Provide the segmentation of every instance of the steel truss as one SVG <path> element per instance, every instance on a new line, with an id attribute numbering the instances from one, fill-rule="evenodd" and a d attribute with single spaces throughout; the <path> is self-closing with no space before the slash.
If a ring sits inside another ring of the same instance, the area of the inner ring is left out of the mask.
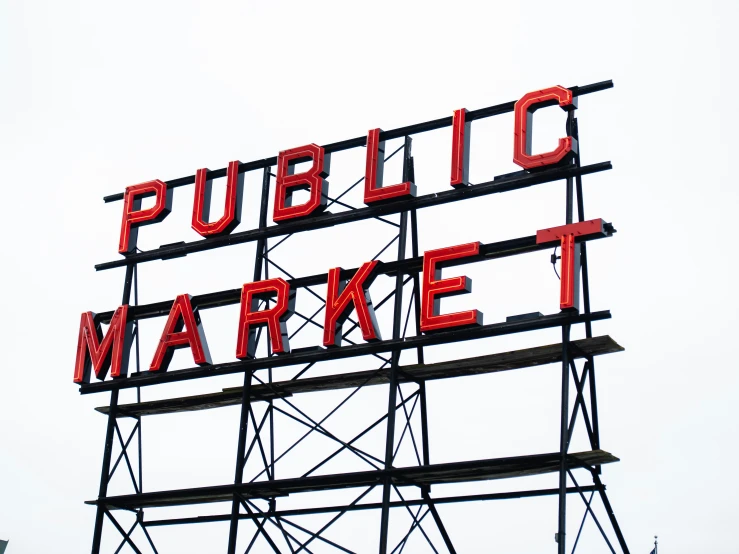
<path id="1" fill-rule="evenodd" d="M 420 261 L 417 208 L 562 179 L 566 182 L 566 223 L 585 220 L 582 175 L 611 168 L 609 162 L 581 168 L 579 153 L 569 165 L 530 174 L 523 172 L 455 191 L 358 210 L 341 200 L 361 179 L 327 202 L 347 210 L 298 223 L 267 227 L 267 214 L 274 159 L 243 164 L 242 171 L 263 168 L 259 229 L 231 235 L 228 244 L 256 240 L 254 282 L 278 274 L 325 305 L 325 298 L 310 288 L 325 281 L 325 276 L 295 277 L 274 253 L 293 233 L 371 217 L 397 230 L 373 259 L 394 248 L 396 261 L 383 264 L 383 272 L 394 277 L 394 288 L 374 308 L 392 307 L 392 339 L 369 345 L 353 341 L 359 324 L 351 319 L 342 339 L 349 344 L 332 350 L 306 349 L 287 355 L 151 375 L 140 371 L 138 321 L 167 314 L 172 302 L 138 306 L 137 263 L 218 247 L 218 239 L 161 248 L 97 266 L 101 269 L 126 265 L 122 304 L 131 304 L 129 315 L 135 322 L 134 354 L 136 373 L 125 379 L 81 385 L 82 394 L 110 390 L 110 405 L 97 409 L 108 416 L 99 493 L 97 501 L 92 550 L 98 554 L 106 518 L 121 537 L 115 554 L 128 546 L 133 552 L 158 552 L 149 530 L 156 527 L 221 521 L 229 523 L 228 554 L 263 548 L 272 552 L 311 553 L 319 545 L 347 553 L 354 552 L 329 537 L 328 530 L 350 512 L 373 510 L 379 511 L 379 554 L 401 554 L 413 536 L 420 535 L 431 552 L 458 552 L 436 506 L 454 503 L 545 496 L 558 496 L 558 554 L 564 554 L 568 494 L 581 498 L 585 510 L 570 552 L 575 553 L 586 519 L 592 519 L 611 552 L 630 553 L 600 477 L 602 465 L 618 459 L 601 450 L 596 391 L 595 356 L 623 350 L 608 337 L 593 337 L 592 321 L 611 317 L 609 312 L 591 312 L 586 241 L 579 242 L 583 292 L 583 312 L 516 318 L 509 322 L 427 336 L 420 333 Z M 436 464 L 430 460 L 426 381 L 553 363 L 561 363 L 560 451 L 530 456 Z M 142 416 L 219 407 L 230 405 L 241 405 L 233 484 L 169 491 L 143 492 Z M 424 347 L 434 344 L 560 326 L 561 344 L 449 362 L 425 364 Z M 363 388 L 388 384 L 387 411 L 349 439 L 331 432 L 326 422 L 347 406 Z M 142 402 L 141 386 L 227 373 L 244 373 L 243 386 L 200 396 Z M 557 472 L 559 488 L 448 496 L 432 495 L 432 485 L 517 477 Z M 279 463 L 306 440 L 317 435 L 334 444 L 332 451 L 297 477 L 280 477 Z M 352 502 L 303 508 L 278 508 L 280 498 L 309 491 L 354 490 Z M 451 125 L 450 117 L 385 133 L 384 138 L 404 138 L 403 145 L 385 159 L 403 153 L 403 181 L 413 181 L 412 134 Z M 204 504 L 211 502 L 230 502 L 229 513 L 160 519 L 145 518 L 146 508 Z M 296 404 L 295 395 L 322 390 L 349 391 L 325 416 L 316 419 Z M 375 369 L 318 376 L 309 373 L 321 361 L 371 355 L 378 361 Z M 494 258 L 542 249 L 531 236 L 482 247 L 481 258 Z M 305 431 L 288 448 L 277 449 L 275 420 L 280 417 L 300 425 Z M 199 310 L 238 302 L 238 289 L 192 298 Z M 396 510 L 410 515 L 411 524 L 398 542 L 390 543 L 390 517 Z M 333 461 L 350 454 L 366 469 L 348 473 L 320 473 Z M 134 491 L 129 495 L 108 496 L 108 484 L 119 470 L 127 473 Z M 571 454 L 570 443 L 577 423 L 585 426 L 591 451 Z M 360 447 L 361 439 L 385 426 L 384 451 L 379 453 Z M 294 313 L 302 322 L 290 339 L 309 327 L 323 328 L 317 320 L 323 306 L 309 314 Z M 332 517 L 316 531 L 295 521 L 295 517 L 328 513 Z M 596 495 L 602 504 L 618 545 L 614 545 L 593 509 Z M 470 113 L 473 120 L 513 110 L 513 102 Z M 288 380 L 274 381 L 273 368 L 302 364 Z M 325 146 L 331 152 L 365 145 L 360 138 Z M 119 404 L 119 390 L 136 387 L 136 404 Z M 400 365 L 402 350 L 416 350 L 417 364 Z M 568 134 L 579 140 L 575 112 L 568 112 Z M 411 453 L 412 466 L 401 466 L 396 463 L 401 447 Z M 132 512 L 136 520 L 125 528 L 113 512 Z M 577 88 L 579 95 L 611 87 L 611 82 Z M 571 340 L 572 325 L 585 326 L 585 339 Z M 168 183 L 172 188 L 193 182 L 187 178 Z M 271 352 L 268 335 L 256 337 Z M 238 537 L 246 537 L 246 550 L 237 546 Z M 99 321 L 108 321 L 112 312 L 99 314 Z M 113 459 L 113 445 L 117 442 L 121 452 Z M 369 500 L 377 492 L 379 501 Z"/>

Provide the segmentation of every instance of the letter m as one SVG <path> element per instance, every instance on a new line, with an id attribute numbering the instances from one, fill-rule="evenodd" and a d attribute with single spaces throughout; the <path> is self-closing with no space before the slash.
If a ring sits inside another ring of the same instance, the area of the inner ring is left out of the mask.
<path id="1" fill-rule="evenodd" d="M 90 367 L 94 370 L 96 377 L 101 380 L 105 379 L 108 371 L 112 366 L 111 377 L 127 376 L 128 356 L 124 356 L 124 352 L 130 348 L 133 336 L 133 324 L 127 321 L 128 305 L 123 305 L 116 310 L 111 319 L 109 328 L 104 338 L 100 323 L 93 312 L 86 312 L 81 315 L 74 378 L 74 383 L 90 383 Z"/>

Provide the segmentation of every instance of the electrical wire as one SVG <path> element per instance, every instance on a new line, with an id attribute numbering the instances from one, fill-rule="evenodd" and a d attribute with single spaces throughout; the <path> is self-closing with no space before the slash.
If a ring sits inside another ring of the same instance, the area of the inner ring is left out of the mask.
<path id="1" fill-rule="evenodd" d="M 553 269 L 558 279 L 561 280 L 559 273 L 557 272 L 556 263 L 558 259 L 561 259 L 561 257 L 557 255 L 557 250 L 558 246 L 555 246 L 554 251 L 551 256 L 550 258 L 551 264 L 552 262 Z"/>

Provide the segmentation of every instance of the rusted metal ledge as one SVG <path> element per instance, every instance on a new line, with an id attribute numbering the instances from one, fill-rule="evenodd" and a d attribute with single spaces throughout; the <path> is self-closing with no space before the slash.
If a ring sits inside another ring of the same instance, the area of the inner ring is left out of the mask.
<path id="1" fill-rule="evenodd" d="M 283 479 L 277 480 L 215 486 L 108 497 L 85 502 L 89 504 L 102 505 L 110 509 L 134 510 L 140 508 L 177 506 L 231 501 L 236 493 L 245 498 L 265 498 L 300 493 L 380 485 L 388 477 L 395 486 L 418 486 L 482 481 L 544 474 L 558 471 L 560 466 L 560 453 L 543 454 L 400 468 Z M 591 467 L 619 461 L 614 455 L 601 450 L 595 450 L 567 455 L 570 467 Z"/>
<path id="2" fill-rule="evenodd" d="M 562 345 L 554 344 L 477 357 L 431 364 L 421 364 L 400 366 L 399 377 L 400 382 L 433 380 L 490 373 L 554 363 L 561 361 Z M 387 384 L 389 380 L 389 368 L 381 370 L 371 370 L 277 382 L 272 384 L 256 384 L 252 386 L 252 400 L 265 400 L 310 392 L 334 390 L 364 386 Z M 209 409 L 241 404 L 242 388 L 237 386 L 215 393 L 123 405 L 118 406 L 118 417 L 134 417 Z M 572 355 L 576 358 L 595 356 L 622 351 L 625 350 L 608 335 L 573 341 Z M 96 411 L 107 414 L 109 410 L 108 406 L 101 406 Z"/>

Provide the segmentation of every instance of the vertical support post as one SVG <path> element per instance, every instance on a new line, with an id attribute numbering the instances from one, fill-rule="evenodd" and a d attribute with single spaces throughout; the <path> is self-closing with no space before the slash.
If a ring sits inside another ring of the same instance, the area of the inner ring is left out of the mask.
<path id="1" fill-rule="evenodd" d="M 259 222 L 259 229 L 263 230 L 267 227 L 267 223 L 270 183 L 271 167 L 265 167 L 263 174 Z M 255 265 L 254 270 L 254 280 L 256 281 L 261 278 L 265 253 L 266 243 L 266 239 L 262 238 L 257 241 Z"/>
<path id="2" fill-rule="evenodd" d="M 269 434 L 270 450 L 270 457 L 269 466 L 267 472 L 268 479 L 272 480 L 276 480 L 275 471 L 275 444 L 274 421 L 274 398 L 268 401 L 270 436 Z M 266 227 L 267 208 L 266 197 L 263 197 L 263 211 L 260 215 L 260 226 Z M 268 240 L 264 238 L 264 243 L 262 247 L 262 255 L 260 259 L 260 276 L 261 274 L 261 265 L 263 261 L 268 259 Z M 269 511 L 276 511 L 276 497 L 271 497 L 269 503 Z M 268 369 L 268 382 L 271 386 L 273 382 L 273 371 L 271 365 Z M 267 349 L 271 353 L 271 338 L 269 333 L 266 333 Z M 268 265 L 264 266 L 264 278 L 268 279 Z M 267 182 L 266 185 L 267 194 L 269 189 L 268 175 L 266 175 Z M 266 307 L 269 308 L 270 300 L 266 300 Z M 257 276 L 255 280 L 261 277 Z"/>
<path id="3" fill-rule="evenodd" d="M 599 430 L 594 360 L 592 356 L 586 359 L 589 363 L 589 388 L 591 407 L 590 411 L 592 427 L 591 445 L 593 449 L 600 449 Z M 591 311 L 587 251 L 586 243 L 582 242 L 580 246 L 580 257 L 582 274 L 583 300 L 584 313 L 588 315 Z M 582 183 L 582 175 L 577 175 L 576 180 L 576 186 L 578 221 L 585 221 L 583 188 Z M 574 115 L 569 123 L 569 134 L 578 140 L 578 150 L 574 159 L 576 167 L 580 167 L 581 163 L 580 158 L 581 153 L 578 122 Z M 586 338 L 592 338 L 592 324 L 589 320 L 585 322 Z"/>
<path id="4" fill-rule="evenodd" d="M 592 449 L 600 449 L 600 444 L 597 400 L 594 357 L 587 357 L 590 400 L 591 404 L 590 412 L 592 431 L 590 438 Z M 602 501 L 623 553 L 629 554 L 629 550 L 602 483 L 599 476 L 601 466 L 595 466 L 592 472 L 593 479 Z M 580 246 L 580 256 L 582 276 L 583 296 L 583 307 L 585 315 L 591 313 L 589 279 L 586 242 L 582 242 Z M 573 112 L 568 112 L 568 134 L 576 139 L 579 147 L 574 159 L 575 166 L 579 168 L 581 164 L 581 153 L 578 121 Z M 585 221 L 584 200 L 582 181 L 582 175 L 575 177 L 578 218 L 579 222 Z M 592 324 L 588 320 L 585 324 L 586 338 L 592 338 Z M 564 552 L 563 548 L 559 551 Z"/>
<path id="5" fill-rule="evenodd" d="M 427 403 L 425 381 L 421 381 L 419 384 L 422 436 L 422 447 L 423 465 L 429 465 L 430 461 L 427 410 Z M 413 272 L 413 283 L 415 328 L 416 336 L 421 336 L 420 321 L 421 293 L 420 288 L 420 273 Z M 410 211 L 411 223 L 411 236 L 412 256 L 415 258 L 419 256 L 418 229 L 417 214 L 415 209 Z M 417 347 L 417 360 L 418 364 L 425 364 L 423 346 Z"/>
<path id="6" fill-rule="evenodd" d="M 573 221 L 574 202 L 573 201 L 574 192 L 573 188 L 574 184 L 572 177 L 566 177 L 566 224 L 570 225 Z M 566 132 L 569 136 L 576 125 L 575 112 L 571 110 L 567 112 L 566 128 Z M 577 166 L 577 160 L 573 158 L 570 165 Z"/>
<path id="7" fill-rule="evenodd" d="M 242 404 L 239 431 L 239 437 L 237 449 L 237 457 L 234 484 L 238 485 L 242 483 L 245 463 L 244 455 L 248 428 L 248 419 L 250 407 L 250 392 L 252 376 L 252 370 L 247 370 L 244 376 L 244 385 L 242 391 Z M 238 494 L 234 493 L 234 497 L 232 503 L 232 509 L 229 534 L 228 551 L 229 554 L 235 554 L 238 526 L 239 507 L 240 503 Z"/>
<path id="8" fill-rule="evenodd" d="M 566 543 L 565 539 L 566 527 L 567 470 L 568 431 L 569 409 L 569 353 L 570 325 L 563 325 L 562 330 L 562 373 L 561 406 L 560 449 L 560 458 L 558 504 L 558 530 L 557 534 L 558 554 L 566 554 Z"/>
<path id="9" fill-rule="evenodd" d="M 272 481 L 276 479 L 275 472 L 275 450 L 274 417 L 274 400 L 270 399 L 268 402 L 270 433 L 270 466 L 269 477 Z M 269 381 L 270 385 L 273 383 L 273 374 L 271 366 L 268 370 Z M 274 511 L 276 504 L 274 496 L 270 501 L 270 510 Z M 269 335 L 267 335 L 268 348 L 271 348 Z"/>
<path id="10" fill-rule="evenodd" d="M 139 414 L 137 418 L 138 427 L 136 433 L 137 433 L 138 455 L 138 479 L 139 491 L 143 494 L 143 461 L 142 438 L 142 420 L 143 416 Z M 136 334 L 135 341 L 136 374 L 140 372 L 140 339 L 138 321 L 137 319 L 135 330 Z M 134 305 L 138 306 L 138 276 L 137 265 L 134 265 L 133 279 Z M 141 387 L 136 387 L 136 393 L 137 403 L 141 403 Z M 139 521 L 143 521 L 144 513 L 143 508 L 139 508 L 137 514 Z"/>
<path id="11" fill-rule="evenodd" d="M 101 542 L 103 525 L 105 513 L 105 506 L 100 503 L 102 498 L 106 498 L 110 475 L 110 467 L 114 437 L 118 405 L 119 389 L 115 388 L 111 391 L 110 402 L 106 431 L 106 435 L 99 490 L 98 499 L 94 529 L 92 549 L 91 550 L 92 554 L 99 554 Z M 122 299 L 122 304 L 128 304 L 130 300 L 132 283 L 135 264 L 127 264 L 126 269 Z M 122 356 L 130 356 L 130 352 L 124 351 Z"/>
<path id="12" fill-rule="evenodd" d="M 246 444 L 250 407 L 250 393 L 253 371 L 245 371 L 241 407 L 234 485 L 240 485 L 243 481 L 243 474 L 246 461 L 245 456 Z M 265 229 L 267 225 L 267 217 L 269 196 L 271 167 L 264 167 L 262 185 L 259 224 L 259 229 Z M 234 494 L 230 524 L 227 554 L 235 554 L 238 531 L 240 501 L 237 494 Z M 265 239 L 261 238 L 257 241 L 254 270 L 254 281 L 260 280 L 262 275 L 266 244 Z"/>
<path id="13" fill-rule="evenodd" d="M 422 453 L 424 466 L 430 465 L 429 439 L 427 409 L 426 384 L 423 379 L 419 384 L 421 419 Z M 431 486 L 425 484 L 421 489 L 421 493 L 428 506 L 434 520 L 450 553 L 455 554 L 457 553 L 430 495 Z M 420 321 L 420 300 L 421 296 L 420 285 L 420 274 L 415 272 L 413 276 L 414 284 L 413 292 L 414 296 L 415 331 L 417 336 L 421 336 Z M 410 211 L 411 223 L 411 236 L 412 256 L 415 258 L 419 256 L 418 231 L 417 213 L 415 209 Z M 417 347 L 418 364 L 425 364 L 423 347 Z"/>
<path id="14" fill-rule="evenodd" d="M 562 325 L 562 367 L 560 424 L 560 459 L 558 505 L 558 529 L 557 534 L 558 554 L 566 554 L 566 512 L 567 490 L 567 454 L 569 443 L 569 383 L 570 379 L 569 356 L 570 325 Z M 574 183 L 573 178 L 569 177 L 566 180 L 566 211 L 565 218 L 568 225 L 573 222 L 573 189 Z M 574 120 L 574 112 L 569 110 L 567 120 L 567 130 L 569 131 Z"/>
<path id="15" fill-rule="evenodd" d="M 398 380 L 397 376 L 400 354 L 400 350 L 393 350 L 391 360 L 386 441 L 385 462 L 384 466 L 386 471 L 392 467 L 394 450 L 394 437 Z M 390 479 L 387 475 L 384 479 L 382 500 L 379 554 L 387 554 L 388 544 L 389 518 L 391 483 Z M 400 339 L 402 327 L 402 310 L 403 273 L 399 271 L 396 277 L 393 320 L 393 339 Z M 400 213 L 400 222 L 397 260 L 405 259 L 407 231 L 408 211 Z M 404 147 L 403 182 L 410 180 L 412 169 L 411 144 L 412 140 L 410 136 L 406 136 Z"/>

